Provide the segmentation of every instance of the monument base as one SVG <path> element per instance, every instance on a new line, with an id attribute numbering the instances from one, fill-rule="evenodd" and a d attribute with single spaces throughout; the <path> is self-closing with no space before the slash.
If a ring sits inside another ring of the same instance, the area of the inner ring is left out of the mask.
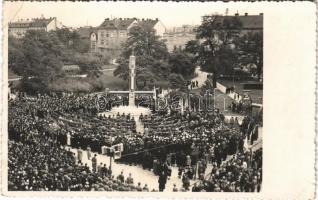
<path id="1" fill-rule="evenodd" d="M 136 120 L 136 118 L 138 119 L 140 115 L 140 114 L 147 115 L 151 115 L 151 110 L 149 108 L 141 107 L 132 106 L 128 105 L 130 106 L 125 106 L 113 107 L 110 111 L 106 112 L 98 113 L 103 115 L 105 114 L 107 116 L 112 115 L 110 116 L 115 115 L 115 116 L 119 113 L 121 116 L 124 112 L 126 115 L 129 114 L 135 117 Z"/>
<path id="2" fill-rule="evenodd" d="M 135 96 L 134 92 L 130 92 L 129 95 L 129 106 L 135 106 Z"/>

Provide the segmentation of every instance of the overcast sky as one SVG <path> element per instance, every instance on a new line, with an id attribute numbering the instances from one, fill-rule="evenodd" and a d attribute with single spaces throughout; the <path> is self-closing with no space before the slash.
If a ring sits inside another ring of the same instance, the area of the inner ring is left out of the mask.
<path id="1" fill-rule="evenodd" d="M 200 24 L 202 15 L 217 13 L 224 15 L 227 7 L 229 10 L 229 15 L 232 15 L 237 12 L 241 14 L 247 12 L 250 14 L 258 14 L 263 12 L 262 3 L 238 3 L 192 2 L 184 2 L 180 3 L 174 2 L 96 2 L 16 2 L 7 2 L 6 0 L 4 7 L 6 11 L 6 16 L 9 21 L 15 21 L 19 19 L 35 18 L 44 15 L 44 17 L 55 17 L 65 25 L 67 26 L 76 27 L 88 25 L 95 26 L 100 25 L 105 18 L 115 17 L 120 18 L 136 17 L 139 18 L 159 18 L 167 28 L 174 26 L 180 26 L 184 24 Z"/>

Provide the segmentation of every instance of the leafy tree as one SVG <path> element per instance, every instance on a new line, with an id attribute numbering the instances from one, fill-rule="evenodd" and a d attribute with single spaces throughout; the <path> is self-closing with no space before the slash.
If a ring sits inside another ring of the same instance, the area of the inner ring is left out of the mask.
<path id="1" fill-rule="evenodd" d="M 237 50 L 236 48 L 237 38 L 240 32 L 242 25 L 238 18 L 234 17 L 229 18 L 225 18 L 219 15 L 213 15 L 209 16 L 204 17 L 201 25 L 197 29 L 197 41 L 191 41 L 187 43 L 186 47 L 186 51 L 193 53 L 195 57 L 196 62 L 200 65 L 203 70 L 214 73 L 214 78 L 213 82 L 215 87 L 217 77 L 221 74 L 232 74 L 235 66 L 237 63 Z"/>
<path id="2" fill-rule="evenodd" d="M 242 36 L 239 40 L 240 55 L 239 58 L 241 65 L 255 65 L 256 67 L 256 72 L 255 72 L 257 75 L 259 81 L 263 72 L 263 33 L 261 32 L 250 32 L 247 34 Z"/>
<path id="3" fill-rule="evenodd" d="M 23 82 L 27 82 L 32 79 L 27 78 L 29 77 L 34 77 L 38 80 L 38 84 L 42 84 L 44 88 L 47 87 L 49 82 L 53 80 L 58 77 L 63 75 L 62 68 L 63 64 L 62 62 L 63 52 L 64 46 L 59 40 L 57 36 L 54 32 L 36 31 L 27 31 L 26 36 L 19 40 L 21 41 L 15 43 L 11 41 L 9 49 L 10 54 L 9 57 L 9 65 L 16 74 L 24 77 Z M 29 84 L 32 86 L 33 84 Z"/>
<path id="4" fill-rule="evenodd" d="M 114 75 L 126 80 L 128 79 L 129 73 L 129 56 L 133 54 L 136 56 L 136 72 L 137 80 L 144 83 L 142 84 L 138 84 L 139 86 L 144 87 L 150 83 L 154 83 L 156 79 L 168 78 L 169 72 L 165 70 L 168 69 L 167 64 L 168 51 L 165 43 L 155 34 L 155 30 L 148 27 L 135 26 L 130 29 L 128 40 L 124 43 L 123 48 L 124 49 L 120 56 L 118 60 L 119 65 L 114 72 Z"/>
<path id="5" fill-rule="evenodd" d="M 167 47 L 163 40 L 160 40 L 160 36 L 156 35 L 155 30 L 147 26 L 133 26 L 129 31 L 128 39 L 127 40 L 124 44 L 124 51 L 122 52 L 122 56 L 126 58 L 130 58 L 129 57 L 132 53 L 136 56 L 145 55 L 152 57 L 155 59 L 164 59 L 168 56 L 168 52 Z"/>
<path id="6" fill-rule="evenodd" d="M 59 39 L 64 45 L 67 49 L 67 50 L 76 52 L 81 53 L 86 53 L 89 51 L 89 47 L 90 45 L 89 40 L 82 40 L 80 37 L 79 33 L 76 31 L 71 31 L 71 30 L 67 28 L 64 28 L 56 30 L 56 33 Z"/>
<path id="7" fill-rule="evenodd" d="M 194 74 L 195 68 L 195 66 L 193 62 L 193 56 L 189 56 L 191 55 L 183 51 L 179 51 L 177 50 L 172 53 L 169 58 L 169 63 L 171 72 L 174 73 L 183 75 L 184 77 L 188 77 Z"/>
<path id="8" fill-rule="evenodd" d="M 197 56 L 200 49 L 201 48 L 202 48 L 201 44 L 200 44 L 199 40 L 191 40 L 186 43 L 184 51 L 192 54 Z"/>
<path id="9" fill-rule="evenodd" d="M 23 54 L 20 49 L 21 49 L 22 42 L 19 39 L 12 37 L 9 36 L 8 41 L 8 65 L 9 69 L 11 69 L 15 71 L 18 71 L 17 66 L 23 65 L 24 61 L 23 60 Z"/>
<path id="10" fill-rule="evenodd" d="M 78 65 L 82 73 L 85 73 L 89 75 L 90 76 L 97 77 L 101 74 L 100 70 L 102 65 L 103 65 L 102 61 L 99 57 L 90 55 L 88 54 L 77 54 L 79 53 L 75 54 L 71 62 L 74 64 Z"/>
<path id="11" fill-rule="evenodd" d="M 181 90 L 185 89 L 185 85 L 186 81 L 185 80 L 181 74 L 180 74 L 173 73 L 169 75 L 169 87 L 173 89 L 181 89 Z"/>

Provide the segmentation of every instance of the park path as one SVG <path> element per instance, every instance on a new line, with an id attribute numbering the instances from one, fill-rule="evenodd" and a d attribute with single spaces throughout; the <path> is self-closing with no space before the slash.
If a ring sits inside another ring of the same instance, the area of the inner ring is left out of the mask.
<path id="1" fill-rule="evenodd" d="M 197 75 L 196 77 L 191 80 L 194 81 L 198 81 L 198 86 L 201 87 L 202 87 L 207 79 L 207 77 L 208 73 L 206 72 L 201 71 L 201 67 L 199 66 L 197 66 L 195 70 L 195 72 Z"/>

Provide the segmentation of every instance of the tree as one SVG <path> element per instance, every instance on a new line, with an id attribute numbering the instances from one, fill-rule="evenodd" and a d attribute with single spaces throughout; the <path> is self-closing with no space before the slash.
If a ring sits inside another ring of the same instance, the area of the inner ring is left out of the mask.
<path id="1" fill-rule="evenodd" d="M 166 45 L 163 40 L 162 41 L 158 35 L 157 36 L 154 29 L 148 26 L 140 26 L 136 25 L 138 26 L 134 26 L 129 30 L 128 37 L 127 41 L 123 44 L 124 50 L 122 53 L 122 57 L 128 58 L 132 53 L 136 56 L 145 55 L 152 57 L 155 59 L 163 59 L 167 58 L 168 54 L 167 46 Z"/>
<path id="2" fill-rule="evenodd" d="M 234 17 L 229 18 L 218 15 L 213 15 L 209 16 L 204 16 L 202 23 L 197 30 L 197 41 L 189 41 L 186 47 L 186 50 L 194 54 L 196 62 L 200 65 L 203 70 L 214 73 L 214 78 L 213 82 L 215 87 L 217 77 L 221 74 L 233 74 L 234 67 L 237 63 L 237 51 L 236 46 L 237 38 L 240 32 L 242 25 L 238 18 Z"/>
<path id="3" fill-rule="evenodd" d="M 23 60 L 23 54 L 20 49 L 21 49 L 22 42 L 19 39 L 12 37 L 9 36 L 8 41 L 8 68 L 9 68 L 16 72 L 17 71 L 19 71 L 20 70 L 16 67 L 23 65 L 24 61 Z"/>
<path id="4" fill-rule="evenodd" d="M 129 71 L 129 56 L 133 54 L 136 56 L 136 72 L 137 80 L 145 82 L 142 84 L 138 84 L 139 86 L 144 87 L 149 83 L 153 83 L 157 79 L 167 78 L 169 74 L 169 71 L 165 71 L 167 68 L 167 63 L 168 51 L 165 43 L 155 34 L 155 30 L 149 27 L 133 26 L 129 31 L 129 35 L 127 41 L 124 43 L 123 48 L 124 49 L 120 56 L 118 60 L 119 65 L 114 72 L 114 75 L 126 80 L 128 79 Z"/>
<path id="5" fill-rule="evenodd" d="M 185 46 L 185 50 L 184 48 L 185 52 L 186 52 L 190 53 L 194 55 L 197 55 L 200 50 L 199 49 L 203 47 L 200 44 L 199 40 L 191 40 L 187 42 Z"/>
<path id="6" fill-rule="evenodd" d="M 192 57 L 189 53 L 183 52 L 185 51 L 175 50 L 169 57 L 169 63 L 171 72 L 174 73 L 183 75 L 184 77 L 188 77 L 193 75 L 195 70 L 195 66 L 193 62 L 193 55 Z"/>
<path id="7" fill-rule="evenodd" d="M 75 54 L 71 62 L 74 64 L 78 65 L 82 73 L 85 73 L 89 75 L 89 76 L 98 77 L 102 73 L 100 70 L 103 64 L 101 59 L 100 58 L 96 56 L 92 56 L 88 54 L 77 54 L 79 53 Z"/>
<path id="8" fill-rule="evenodd" d="M 169 75 L 169 87 L 173 89 L 179 89 L 183 90 L 185 88 L 185 84 L 186 82 L 181 74 L 177 74 L 173 73 Z"/>
<path id="9" fill-rule="evenodd" d="M 56 33 L 59 39 L 64 45 L 67 49 L 67 50 L 80 53 L 86 53 L 89 51 L 89 47 L 90 45 L 89 40 L 85 40 L 81 39 L 79 33 L 76 31 L 72 31 L 68 28 L 61 28 L 63 29 L 58 29 L 57 28 Z"/>
<path id="10" fill-rule="evenodd" d="M 256 67 L 256 73 L 259 81 L 261 77 L 263 72 L 263 33 L 261 32 L 250 32 L 247 34 L 242 36 L 239 40 L 240 55 L 239 58 L 241 65 L 255 65 Z"/>
<path id="11" fill-rule="evenodd" d="M 10 54 L 9 57 L 9 65 L 15 73 L 19 75 L 24 77 L 22 81 L 23 83 L 30 81 L 29 77 L 33 77 L 38 80 L 38 84 L 42 84 L 44 88 L 48 86 L 49 82 L 53 81 L 56 78 L 63 75 L 62 68 L 63 64 L 62 62 L 63 52 L 64 46 L 59 40 L 57 36 L 54 32 L 36 31 L 31 30 L 27 32 L 25 36 L 18 42 L 15 43 L 11 41 L 9 49 Z"/>

